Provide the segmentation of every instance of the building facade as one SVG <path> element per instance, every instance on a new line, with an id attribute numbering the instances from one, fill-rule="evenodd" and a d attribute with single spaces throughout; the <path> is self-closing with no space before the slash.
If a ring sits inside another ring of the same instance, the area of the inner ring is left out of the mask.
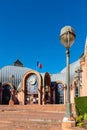
<path id="1" fill-rule="evenodd" d="M 66 102 L 66 93 L 67 89 L 66 80 L 66 68 L 62 69 L 60 73 L 53 74 L 47 73 L 49 72 L 43 73 L 39 73 L 38 71 L 28 68 L 24 67 L 22 63 L 18 60 L 16 61 L 15 61 L 13 65 L 9 66 L 6 66 L 0 69 L 0 104 L 4 105 L 5 104 L 9 104 L 9 103 L 11 99 L 14 103 L 15 104 L 21 104 L 25 105 L 34 104 L 57 104 L 65 104 Z M 70 64 L 70 93 L 71 103 L 74 103 L 74 97 L 77 96 L 87 96 L 87 79 L 86 81 L 87 75 L 87 37 L 86 40 L 84 52 L 82 56 L 76 61 L 74 63 Z"/>

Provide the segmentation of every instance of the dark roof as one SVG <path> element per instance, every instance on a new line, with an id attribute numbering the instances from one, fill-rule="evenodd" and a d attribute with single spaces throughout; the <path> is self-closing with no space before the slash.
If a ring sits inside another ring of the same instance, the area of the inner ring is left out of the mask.
<path id="1" fill-rule="evenodd" d="M 23 67 L 23 64 L 18 58 L 14 63 L 14 64 L 12 65 L 17 66 Z"/>

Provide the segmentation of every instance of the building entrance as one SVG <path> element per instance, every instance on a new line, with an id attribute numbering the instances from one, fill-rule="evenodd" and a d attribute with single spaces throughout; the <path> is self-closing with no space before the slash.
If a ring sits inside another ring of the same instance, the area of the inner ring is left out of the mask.
<path id="1" fill-rule="evenodd" d="M 55 93 L 55 98 L 56 104 L 64 104 L 64 85 L 62 83 L 58 83 L 56 86 Z"/>
<path id="2" fill-rule="evenodd" d="M 26 84 L 25 89 L 25 104 L 38 104 L 38 79 L 37 75 L 33 74 L 29 75 L 26 79 L 25 84 Z"/>
<path id="3" fill-rule="evenodd" d="M 38 94 L 26 94 L 25 103 L 26 104 L 38 104 Z"/>
<path id="4" fill-rule="evenodd" d="M 11 87 L 8 85 L 7 85 L 3 87 L 2 96 L 2 104 L 9 104 L 9 101 L 11 97 L 11 90 L 10 92 Z"/>

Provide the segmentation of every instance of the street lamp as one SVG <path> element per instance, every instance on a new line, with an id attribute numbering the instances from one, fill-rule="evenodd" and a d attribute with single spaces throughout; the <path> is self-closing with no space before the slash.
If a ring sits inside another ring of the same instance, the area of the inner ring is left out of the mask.
<path id="1" fill-rule="evenodd" d="M 74 30 L 71 26 L 66 26 L 62 28 L 60 34 L 60 40 L 63 45 L 66 49 L 66 77 L 67 91 L 66 106 L 66 115 L 65 115 L 67 120 L 71 117 L 72 117 L 71 105 L 70 100 L 70 53 L 69 49 L 73 43 L 75 39 L 76 36 Z"/>

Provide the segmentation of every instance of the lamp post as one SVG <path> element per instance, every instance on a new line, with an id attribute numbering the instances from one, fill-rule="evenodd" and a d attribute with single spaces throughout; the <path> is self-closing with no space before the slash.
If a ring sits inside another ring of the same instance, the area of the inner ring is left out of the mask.
<path id="1" fill-rule="evenodd" d="M 66 26 L 62 28 L 60 34 L 60 40 L 63 45 L 66 49 L 66 78 L 67 90 L 66 105 L 66 115 L 65 116 L 67 120 L 71 117 L 72 117 L 71 105 L 70 100 L 70 53 L 69 49 L 73 43 L 75 39 L 76 36 L 74 30 L 71 26 Z"/>

